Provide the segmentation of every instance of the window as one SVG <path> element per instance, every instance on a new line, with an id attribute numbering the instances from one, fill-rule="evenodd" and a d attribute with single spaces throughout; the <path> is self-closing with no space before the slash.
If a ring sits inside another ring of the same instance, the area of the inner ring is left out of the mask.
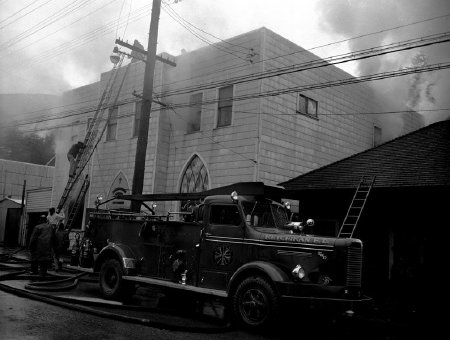
<path id="1" fill-rule="evenodd" d="M 190 161 L 184 172 L 182 177 L 180 189 L 180 193 L 189 193 L 200 192 L 205 191 L 209 189 L 209 183 L 208 174 L 205 166 L 199 157 L 196 154 Z M 187 201 L 181 201 L 181 211 L 186 205 Z M 194 201 L 190 203 L 195 203 Z"/>
<path id="2" fill-rule="evenodd" d="M 219 89 L 218 114 L 217 127 L 221 127 L 231 125 L 232 115 L 233 93 L 233 85 L 224 87 L 220 88 Z"/>
<path id="3" fill-rule="evenodd" d="M 210 224 L 230 225 L 237 226 L 241 225 L 241 220 L 240 215 L 238 209 L 236 205 L 212 205 L 210 212 Z"/>
<path id="4" fill-rule="evenodd" d="M 299 94 L 298 97 L 297 111 L 298 113 L 315 117 L 319 116 L 318 115 L 318 102 L 312 99 L 301 94 Z"/>
<path id="5" fill-rule="evenodd" d="M 208 176 L 206 169 L 202 161 L 198 156 L 194 156 L 189 163 L 183 175 L 181 183 L 180 192 L 183 193 L 188 193 L 199 192 L 203 191 L 208 190 L 209 185 Z"/>
<path id="6" fill-rule="evenodd" d="M 139 133 L 139 130 L 141 118 L 141 111 L 142 103 L 141 101 L 135 103 L 135 112 L 133 128 L 133 137 L 137 137 Z"/>
<path id="7" fill-rule="evenodd" d="M 109 114 L 107 124 L 106 139 L 107 141 L 116 139 L 117 131 L 117 125 L 118 107 L 114 107 L 114 108 L 109 109 Z"/>
<path id="8" fill-rule="evenodd" d="M 382 136 L 382 129 L 380 127 L 376 126 L 374 126 L 374 129 L 373 134 L 374 132 L 373 139 L 373 146 L 375 147 L 381 144 Z"/>
<path id="9" fill-rule="evenodd" d="M 189 115 L 187 121 L 187 132 L 193 132 L 198 131 L 200 130 L 201 118 L 202 104 L 202 100 L 203 94 L 201 93 L 191 94 L 190 98 Z"/>

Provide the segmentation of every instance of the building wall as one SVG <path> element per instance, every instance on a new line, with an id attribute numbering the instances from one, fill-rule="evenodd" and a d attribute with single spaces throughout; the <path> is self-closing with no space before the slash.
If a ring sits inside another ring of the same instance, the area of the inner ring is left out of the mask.
<path id="1" fill-rule="evenodd" d="M 212 86 L 199 92 L 203 92 L 203 103 L 201 117 L 201 127 L 199 132 L 188 133 L 186 126 L 189 119 L 189 108 L 179 108 L 164 111 L 164 130 L 160 130 L 170 142 L 167 175 L 167 182 L 165 190 L 175 192 L 179 190 L 180 178 L 183 169 L 194 154 L 200 156 L 209 171 L 210 187 L 216 187 L 240 181 L 252 181 L 254 177 L 254 166 L 255 149 L 258 131 L 257 126 L 257 115 L 242 111 L 255 111 L 259 109 L 258 99 L 237 102 L 233 102 L 232 125 L 224 127 L 217 127 L 217 110 L 218 86 Z M 177 57 L 177 68 L 168 68 L 167 83 L 162 94 L 184 87 L 219 82 L 224 82 L 228 79 L 247 75 L 261 70 L 260 57 L 260 35 L 257 30 L 228 40 L 230 45 L 222 44 L 219 49 L 211 47 L 205 47 Z M 257 94 L 260 89 L 259 81 L 254 81 L 234 85 L 234 97 L 246 94 Z M 165 102 L 178 105 L 189 102 L 189 93 L 176 96 L 163 96 Z M 256 54 L 251 60 L 246 56 L 252 50 Z M 234 54 L 224 52 L 225 48 Z M 189 82 L 180 80 L 189 79 Z"/>
<path id="2" fill-rule="evenodd" d="M 373 146 L 373 125 L 381 125 L 376 116 L 370 115 L 347 115 L 352 113 L 365 112 L 375 112 L 379 109 L 374 101 L 371 89 L 366 84 L 358 84 L 303 91 L 302 94 L 319 102 L 317 118 L 296 113 L 298 92 L 262 98 L 260 161 L 258 178 L 268 184 L 278 183 L 364 150 Z M 300 64 L 318 59 L 318 57 L 269 30 L 263 29 L 263 36 L 265 47 L 265 57 L 264 70 L 268 70 L 294 64 Z M 282 88 L 289 88 L 322 83 L 352 77 L 335 66 L 329 66 L 263 79 L 262 92 Z"/>
<path id="3" fill-rule="evenodd" d="M 257 97 L 266 91 L 342 79 L 352 77 L 334 65 L 275 77 L 243 82 L 230 81 L 234 78 L 313 60 L 318 57 L 269 30 L 263 28 L 234 37 L 213 46 L 208 46 L 173 57 L 166 55 L 177 63 L 176 68 L 157 61 L 154 80 L 154 98 L 168 104 L 165 108 L 154 102 L 150 120 L 143 193 L 176 192 L 180 190 L 180 180 L 184 169 L 194 155 L 200 156 L 208 171 L 210 188 L 241 181 L 263 181 L 267 184 L 275 184 L 374 146 L 374 125 L 382 127 L 384 123 L 375 115 L 352 115 L 357 112 L 380 112 L 373 91 L 365 84 L 331 87 L 302 93 L 318 102 L 318 119 L 296 113 L 297 93 Z M 98 145 L 87 170 L 92 180 L 86 205 L 92 207 L 96 195 L 101 192 L 106 196 L 119 172 L 123 172 L 131 188 L 135 158 L 137 138 L 132 136 L 136 104 L 142 91 L 144 76 L 144 62 L 137 62 L 130 66 L 126 80 L 118 98 L 119 112 L 117 139 L 110 141 L 102 140 Z M 52 201 L 56 205 L 67 181 L 68 165 L 66 154 L 71 144 L 84 137 L 88 117 L 93 117 L 93 108 L 86 114 L 86 102 L 97 104 L 110 73 L 102 73 L 99 82 L 67 92 L 65 96 L 67 102 L 79 103 L 73 111 L 79 112 L 67 119 L 68 127 L 57 132 L 61 141 L 57 150 L 55 183 Z M 226 83 L 234 85 L 232 125 L 217 128 L 218 88 Z M 187 132 L 187 125 L 191 118 L 188 104 L 191 93 L 179 91 L 201 85 L 203 97 L 200 132 Z M 125 69 L 121 67 L 110 102 L 113 102 Z M 405 133 L 419 124 L 417 119 L 411 119 L 404 125 Z M 236 100 L 246 94 L 251 98 Z M 105 112 L 102 123 L 103 127 L 107 116 Z"/>
<path id="4" fill-rule="evenodd" d="M 21 199 L 23 190 L 24 180 L 26 180 L 26 190 L 44 187 L 51 186 L 55 168 L 52 166 L 47 166 L 21 162 L 0 159 L 0 200 L 6 197 L 9 197 L 17 199 Z"/>

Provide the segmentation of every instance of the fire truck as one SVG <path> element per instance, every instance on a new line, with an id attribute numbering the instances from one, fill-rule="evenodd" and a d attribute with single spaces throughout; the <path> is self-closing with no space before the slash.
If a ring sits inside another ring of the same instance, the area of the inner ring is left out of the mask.
<path id="1" fill-rule="evenodd" d="M 101 293 L 106 299 L 117 299 L 133 293 L 137 284 L 152 285 L 175 290 L 182 294 L 200 294 L 226 299 L 232 315 L 237 322 L 249 328 L 257 328 L 271 323 L 277 316 L 284 301 L 331 301 L 352 309 L 354 303 L 367 300 L 361 289 L 361 281 L 363 249 L 362 242 L 354 238 L 336 238 L 313 235 L 310 230 L 315 221 L 293 221 L 288 202 L 282 203 L 289 193 L 281 187 L 267 186 L 260 182 L 243 182 L 199 193 L 179 194 L 123 195 L 115 199 L 139 201 L 142 205 L 141 212 L 101 209 L 103 202 L 97 201 L 97 209 L 89 210 L 89 221 L 84 244 L 86 249 L 91 249 L 91 261 L 86 260 L 89 252 L 82 251 L 80 265 L 93 272 L 98 273 Z M 159 215 L 155 213 L 155 204 L 159 201 L 179 201 L 190 208 L 184 211 Z"/>

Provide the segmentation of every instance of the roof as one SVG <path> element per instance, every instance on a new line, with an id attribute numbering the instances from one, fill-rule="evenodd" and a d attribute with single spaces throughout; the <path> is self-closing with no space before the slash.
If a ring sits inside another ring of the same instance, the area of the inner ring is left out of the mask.
<path id="1" fill-rule="evenodd" d="M 363 176 L 376 176 L 374 187 L 382 187 L 386 188 L 405 187 L 450 186 L 450 120 L 445 120 L 427 126 L 418 130 L 362 152 L 302 175 L 280 184 L 289 190 L 324 189 L 334 189 L 355 188 Z"/>
<path id="2" fill-rule="evenodd" d="M 2 199 L 1 198 L 0 203 L 7 202 L 11 202 L 16 204 L 20 206 L 21 206 L 22 202 L 22 200 L 20 199 L 15 199 L 8 197 L 6 197 Z"/>

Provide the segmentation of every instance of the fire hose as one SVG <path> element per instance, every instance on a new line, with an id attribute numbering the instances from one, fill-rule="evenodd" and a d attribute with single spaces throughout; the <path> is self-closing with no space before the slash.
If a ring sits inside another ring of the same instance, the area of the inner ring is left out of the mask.
<path id="1" fill-rule="evenodd" d="M 44 292 L 50 292 L 65 291 L 73 289 L 78 285 L 80 279 L 88 273 L 81 273 L 74 276 L 55 276 L 50 274 L 50 277 L 55 278 L 48 281 L 32 282 L 26 285 L 24 290 L 1 283 L 2 281 L 13 280 L 36 279 L 37 275 L 26 275 L 29 271 L 29 266 L 22 266 L 14 267 L 8 266 L 10 259 L 16 260 L 10 255 L 0 254 L 0 269 L 14 271 L 0 275 L 0 289 L 4 291 L 18 296 L 32 299 L 65 308 L 109 319 L 148 326 L 165 330 L 198 333 L 217 333 L 229 331 L 231 327 L 229 323 L 207 327 L 197 326 L 188 326 L 177 324 L 162 322 L 149 319 L 120 314 L 101 310 L 87 306 L 90 305 L 99 307 L 103 304 L 96 302 L 86 302 L 86 306 L 79 301 L 74 302 L 69 298 L 58 296 L 53 296 L 45 294 Z M 157 312 L 157 309 L 148 308 L 137 306 L 124 305 L 120 306 L 116 305 L 108 305 L 109 308 L 140 311 Z M 30 262 L 22 259 L 18 262 L 25 263 Z M 7 262 L 4 262 L 4 257 L 7 257 Z M 67 285 L 60 284 L 71 282 Z"/>

